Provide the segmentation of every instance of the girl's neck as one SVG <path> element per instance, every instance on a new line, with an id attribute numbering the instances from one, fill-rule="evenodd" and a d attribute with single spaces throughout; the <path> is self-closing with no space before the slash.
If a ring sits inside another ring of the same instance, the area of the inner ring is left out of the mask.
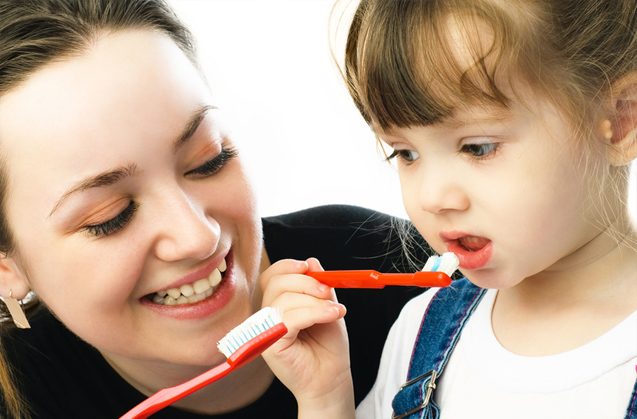
<path id="1" fill-rule="evenodd" d="M 616 221 L 569 255 L 547 269 L 525 280 L 517 286 L 515 291 L 532 297 L 535 293 L 543 297 L 544 302 L 548 295 L 552 296 L 551 300 L 558 298 L 565 302 L 572 300 L 579 300 L 583 295 L 596 294 L 624 281 L 627 274 L 634 272 L 637 265 L 637 234 L 632 229 L 630 222 L 627 218 Z"/>
<path id="2" fill-rule="evenodd" d="M 503 345 L 514 352 L 527 355 L 544 355 L 561 352 L 581 346 L 606 332 L 637 309 L 637 302 L 634 298 L 637 293 L 637 235 L 632 231 L 628 219 L 611 226 L 568 257 L 546 270 L 526 279 L 515 287 L 498 291 L 492 314 L 492 323 L 495 334 Z"/>

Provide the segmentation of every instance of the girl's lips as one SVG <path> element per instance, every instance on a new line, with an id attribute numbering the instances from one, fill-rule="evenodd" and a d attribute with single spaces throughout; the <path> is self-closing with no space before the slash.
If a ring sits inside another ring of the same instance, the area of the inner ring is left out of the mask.
<path id="1" fill-rule="evenodd" d="M 467 235 L 454 234 L 452 235 L 442 236 L 446 243 L 449 251 L 455 253 L 458 257 L 460 267 L 466 269 L 479 269 L 485 266 L 489 261 L 492 255 L 493 247 L 491 241 L 485 238 Z"/>

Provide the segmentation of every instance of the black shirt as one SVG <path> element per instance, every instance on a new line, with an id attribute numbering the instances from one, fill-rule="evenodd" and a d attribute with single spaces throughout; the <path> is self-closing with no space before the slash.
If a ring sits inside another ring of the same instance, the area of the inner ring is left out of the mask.
<path id="1" fill-rule="evenodd" d="M 2 338 L 3 347 L 15 373 L 14 377 L 35 418 L 117 418 L 146 398 L 118 375 L 97 351 L 70 332 L 46 309 L 42 309 L 31 318 L 32 329 L 26 330 L 13 329 Z M 312 256 L 318 258 L 325 269 L 374 269 L 383 272 L 414 271 L 402 247 L 395 224 L 398 220 L 386 215 L 358 207 L 330 205 L 263 219 L 263 230 L 266 249 L 271 262 L 285 258 L 304 259 Z M 346 322 L 350 341 L 351 362 L 357 403 L 367 394 L 375 379 L 382 349 L 388 330 L 406 301 L 424 290 L 416 288 L 390 287 L 380 290 L 337 289 L 338 300 L 347 306 Z M 252 404 L 233 412 L 217 415 L 199 415 L 168 407 L 154 414 L 152 418 L 172 418 L 195 419 L 207 418 L 232 419 L 255 418 L 296 418 L 296 402 L 291 394 L 276 378 L 266 393 Z M 411 257 L 422 262 L 429 252 L 421 240 L 416 237 L 410 248 Z"/>

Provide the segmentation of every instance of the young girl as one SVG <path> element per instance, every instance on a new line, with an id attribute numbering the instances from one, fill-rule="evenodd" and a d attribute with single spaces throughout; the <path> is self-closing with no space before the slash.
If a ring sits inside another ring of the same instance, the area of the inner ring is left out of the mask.
<path id="1" fill-rule="evenodd" d="M 0 418 L 117 418 L 159 389 L 181 383 L 226 360 L 216 347 L 217 341 L 261 306 L 262 294 L 256 282 L 261 271 L 277 261 L 268 271 L 289 279 L 308 280 L 300 274 L 320 266 L 308 256 L 319 256 L 326 268 L 351 269 L 363 266 L 381 270 L 402 266 L 399 252 L 388 252 L 387 230 L 381 227 L 391 219 L 366 210 L 334 206 L 260 220 L 243 163 L 196 62 L 193 44 L 188 32 L 162 0 L 0 0 L 0 280 L 2 347 L 0 362 Z M 314 400 L 294 399 L 259 357 L 236 372 L 159 412 L 155 417 L 233 419 L 258 417 L 297 418 L 297 407 L 312 409 Z M 368 294 L 340 294 L 343 302 L 374 318 L 358 342 L 352 342 L 362 380 L 371 384 L 384 337 L 385 313 L 400 310 L 391 302 Z M 313 309 L 286 319 L 291 335 L 301 326 L 307 328 L 300 340 L 306 349 L 321 352 L 310 339 L 316 322 L 340 320 L 344 312 L 329 289 L 313 286 Z M 10 326 L 27 327 L 20 302 L 42 302 L 41 310 L 29 315 L 30 329 L 17 329 Z M 346 389 L 359 380 L 344 373 L 342 382 Z M 314 380 L 312 390 L 335 383 L 330 376 L 328 381 Z M 342 321 L 331 325 L 337 335 L 344 338 Z M 346 408 L 354 404 L 352 398 L 343 400 Z"/>
<path id="2" fill-rule="evenodd" d="M 464 278 L 446 289 L 433 289 L 409 302 L 389 334 L 376 384 L 358 409 L 358 416 L 385 418 L 637 418 L 636 384 L 637 342 L 637 237 L 626 208 L 629 166 L 637 154 L 637 3 L 633 0 L 562 0 L 535 2 L 484 0 L 362 0 L 356 12 L 348 35 L 345 71 L 350 92 L 361 113 L 397 162 L 405 206 L 414 225 L 437 252 L 456 252 Z"/>

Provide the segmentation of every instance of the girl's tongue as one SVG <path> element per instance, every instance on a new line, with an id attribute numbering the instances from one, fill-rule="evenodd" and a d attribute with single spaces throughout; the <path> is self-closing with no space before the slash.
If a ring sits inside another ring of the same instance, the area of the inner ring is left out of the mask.
<path id="1" fill-rule="evenodd" d="M 481 249 L 485 247 L 491 240 L 481 237 L 471 236 L 466 236 L 458 239 L 459 244 L 467 250 L 470 251 L 476 251 Z"/>

